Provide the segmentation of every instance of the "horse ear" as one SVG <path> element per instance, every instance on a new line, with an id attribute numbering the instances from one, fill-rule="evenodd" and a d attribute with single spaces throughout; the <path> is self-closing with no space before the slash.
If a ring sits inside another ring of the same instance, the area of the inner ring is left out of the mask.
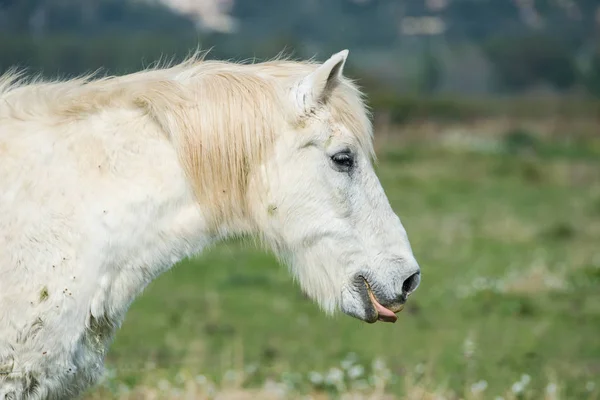
<path id="1" fill-rule="evenodd" d="M 326 102 L 329 95 L 339 82 L 343 73 L 343 69 L 349 52 L 348 50 L 342 50 L 332 56 L 309 75 L 305 77 L 295 86 L 293 96 L 298 104 L 303 113 L 311 110 L 321 104 Z"/>

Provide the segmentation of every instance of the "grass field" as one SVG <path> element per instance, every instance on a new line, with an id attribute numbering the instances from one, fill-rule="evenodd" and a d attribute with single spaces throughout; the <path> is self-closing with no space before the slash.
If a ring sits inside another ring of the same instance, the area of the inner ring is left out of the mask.
<path id="1" fill-rule="evenodd" d="M 555 143 L 526 134 L 482 139 L 441 140 L 380 146 L 377 172 L 394 208 L 403 221 L 423 273 L 422 283 L 395 324 L 366 324 L 341 314 L 332 318 L 324 316 L 313 303 L 305 298 L 285 270 L 273 257 L 239 241 L 220 245 L 193 260 L 185 261 L 155 281 L 133 305 L 107 357 L 108 376 L 102 384 L 89 392 L 85 399 L 138 398 L 266 398 L 289 398 L 310 393 L 316 399 L 362 393 L 377 398 L 438 399 L 445 398 L 600 399 L 600 142 L 592 140 Z"/>

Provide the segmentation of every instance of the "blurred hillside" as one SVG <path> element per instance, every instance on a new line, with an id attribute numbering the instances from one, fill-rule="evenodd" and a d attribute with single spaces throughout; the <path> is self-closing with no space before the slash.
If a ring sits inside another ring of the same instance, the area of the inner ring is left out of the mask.
<path id="1" fill-rule="evenodd" d="M 181 58 L 196 47 L 213 48 L 210 56 L 243 59 L 251 57 L 269 58 L 284 50 L 298 57 L 323 56 L 346 47 L 352 51 L 350 66 L 366 85 L 395 93 L 428 94 L 553 94 L 600 95 L 600 4 L 595 0 L 427 0 L 420 1 L 366 0 L 291 1 L 261 0 L 0 0 L 0 72 L 15 64 L 52 74 L 72 75 L 104 67 L 109 73 L 123 73 L 138 69 L 162 56 Z"/>

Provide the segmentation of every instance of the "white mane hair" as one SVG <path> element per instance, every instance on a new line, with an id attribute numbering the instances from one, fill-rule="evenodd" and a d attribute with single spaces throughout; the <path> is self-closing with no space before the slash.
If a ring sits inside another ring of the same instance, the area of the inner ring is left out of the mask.
<path id="1" fill-rule="evenodd" d="M 373 171 L 372 127 L 362 92 L 342 72 L 348 52 L 343 50 L 322 63 L 279 58 L 258 64 L 207 60 L 198 52 L 180 64 L 158 66 L 124 76 L 97 77 L 91 75 L 65 80 L 26 79 L 23 73 L 11 69 L 0 78 L 0 398 L 20 400 L 73 398 L 95 383 L 102 374 L 104 356 L 132 301 L 152 280 L 179 261 L 224 238 L 239 235 L 254 235 L 290 268 L 303 290 L 329 314 L 337 309 L 366 322 L 391 321 L 420 282 L 420 273 L 399 218 L 394 214 Z"/>
<path id="2" fill-rule="evenodd" d="M 0 77 L 0 98 L 7 102 L 0 110 L 0 118 L 38 119 L 43 118 L 56 124 L 65 124 L 75 120 L 81 120 L 110 108 L 137 108 L 143 111 L 157 123 L 173 145 L 202 205 L 211 209 L 215 225 L 231 220 L 231 213 L 245 216 L 247 211 L 244 199 L 247 186 L 247 173 L 252 166 L 260 165 L 272 145 L 276 132 L 283 130 L 287 124 L 302 125 L 307 115 L 298 118 L 283 90 L 286 82 L 292 83 L 315 69 L 319 64 L 311 60 L 295 61 L 281 57 L 263 63 L 246 64 L 223 61 L 205 60 L 206 53 L 198 52 L 175 66 L 157 66 L 124 76 L 93 79 L 94 74 L 66 81 L 47 81 L 36 77 L 30 82 L 21 79 L 23 74 L 13 69 Z M 328 104 L 335 119 L 349 128 L 367 154 L 374 158 L 371 123 L 363 94 L 352 80 L 342 76 L 340 84 L 331 94 Z"/>

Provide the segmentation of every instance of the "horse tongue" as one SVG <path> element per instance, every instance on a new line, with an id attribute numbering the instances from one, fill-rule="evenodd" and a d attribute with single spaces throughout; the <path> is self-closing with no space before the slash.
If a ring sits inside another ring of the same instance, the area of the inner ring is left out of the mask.
<path id="1" fill-rule="evenodd" d="M 385 322 L 389 322 L 393 323 L 397 321 L 397 316 L 390 310 L 382 306 L 378 303 L 377 304 L 376 302 L 375 307 L 378 312 L 378 320 Z"/>
<path id="2" fill-rule="evenodd" d="M 378 313 L 378 320 L 385 322 L 389 322 L 393 323 L 397 321 L 397 316 L 390 310 L 382 306 L 375 298 L 371 293 L 371 299 Z"/>

